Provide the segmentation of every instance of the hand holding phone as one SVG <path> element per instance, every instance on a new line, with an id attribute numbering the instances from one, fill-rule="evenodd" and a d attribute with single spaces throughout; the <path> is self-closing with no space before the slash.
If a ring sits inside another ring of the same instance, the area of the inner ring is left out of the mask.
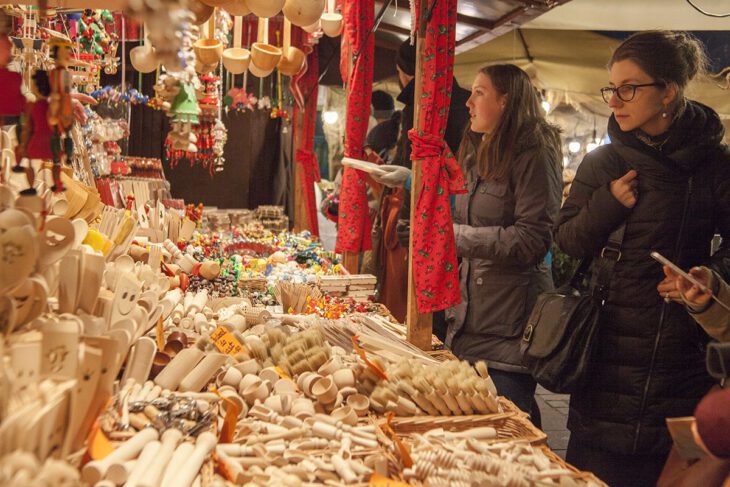
<path id="1" fill-rule="evenodd" d="M 682 277 L 694 285 L 698 287 L 700 291 L 704 293 L 711 294 L 711 290 L 704 284 L 697 279 L 697 278 L 686 272 L 680 268 L 672 262 L 663 256 L 658 252 L 655 251 L 650 254 L 652 258 L 653 258 L 660 263 L 668 267 L 676 274 Z"/>
<path id="2" fill-rule="evenodd" d="M 711 299 L 726 310 L 730 311 L 730 305 L 719 300 L 714 294 L 711 289 L 707 287 L 707 284 L 700 281 L 703 277 L 709 282 L 709 277 L 696 274 L 703 271 L 699 269 L 693 269 L 688 273 L 684 271 L 673 263 L 657 252 L 651 252 L 650 256 L 669 269 L 676 275 L 680 276 L 693 285 L 690 289 L 685 285 L 675 283 L 675 288 L 678 284 L 680 287 L 676 290 L 680 295 L 684 295 L 684 300 L 699 305 L 705 304 Z M 665 300 L 678 300 L 673 296 L 669 296 L 668 293 L 664 295 Z M 659 285 L 660 295 L 662 291 L 662 286 L 666 286 L 667 278 Z"/>

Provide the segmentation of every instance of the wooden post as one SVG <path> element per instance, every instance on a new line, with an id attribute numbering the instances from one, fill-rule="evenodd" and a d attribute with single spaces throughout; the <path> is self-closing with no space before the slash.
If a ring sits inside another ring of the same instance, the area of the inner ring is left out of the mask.
<path id="1" fill-rule="evenodd" d="M 346 270 L 351 274 L 355 274 L 359 273 L 359 260 L 360 252 L 355 252 L 345 251 L 343 254 L 343 259 L 342 263 Z M 348 40 L 346 53 L 348 62 L 347 73 L 347 77 L 345 89 L 345 99 L 347 100 L 350 90 L 350 83 L 353 66 L 353 57 L 352 46 Z"/>
<path id="2" fill-rule="evenodd" d="M 294 232 L 300 232 L 306 229 L 312 229 L 310 224 L 306 207 L 306 202 L 302 188 L 303 171 L 301 166 L 296 160 L 296 152 L 303 142 L 303 130 L 305 110 L 297 110 L 297 115 L 294 120 L 295 127 L 293 141 L 293 149 L 291 155 L 291 160 L 294 168 L 293 172 L 294 180 L 293 188 L 294 192 L 294 223 L 293 228 Z"/>
<path id="3" fill-rule="evenodd" d="M 409 238 L 409 269 L 406 324 L 407 328 L 407 341 L 423 350 L 431 350 L 432 328 L 432 314 L 419 314 L 417 307 L 416 294 L 414 281 L 413 250 L 413 238 Z M 425 53 L 426 17 L 429 1 L 420 0 L 419 24 L 416 41 L 416 51 L 417 49 L 414 98 L 414 127 L 421 131 L 420 121 L 423 74 L 423 60 Z M 415 217 L 416 207 L 421 187 L 421 160 L 412 160 L 411 204 L 410 208 L 411 236 Z"/>

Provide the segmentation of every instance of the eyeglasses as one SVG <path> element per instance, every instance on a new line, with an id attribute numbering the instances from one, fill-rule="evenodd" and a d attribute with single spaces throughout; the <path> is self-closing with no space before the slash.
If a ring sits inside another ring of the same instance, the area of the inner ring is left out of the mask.
<path id="1" fill-rule="evenodd" d="M 632 101 L 635 96 L 637 88 L 656 86 L 665 86 L 665 83 L 659 82 L 653 82 L 655 83 L 637 84 L 625 84 L 616 88 L 612 87 L 605 87 L 600 90 L 603 98 L 606 103 L 609 103 L 614 93 L 621 101 L 627 102 Z"/>

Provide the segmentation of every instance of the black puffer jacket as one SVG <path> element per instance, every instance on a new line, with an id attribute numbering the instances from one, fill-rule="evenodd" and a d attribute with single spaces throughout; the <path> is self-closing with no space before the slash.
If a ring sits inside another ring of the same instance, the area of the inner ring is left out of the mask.
<path id="1" fill-rule="evenodd" d="M 660 266 L 650 258 L 650 251 L 657 250 L 683 268 L 710 262 L 710 243 L 714 232 L 719 231 L 725 238 L 724 246 L 711 258 L 712 265 L 725 279 L 730 276 L 730 153 L 721 142 L 724 131 L 716 112 L 703 105 L 689 101 L 687 108 L 670 130 L 670 135 L 660 151 L 639 140 L 634 133 L 623 133 L 612 116 L 607 130 L 613 142 L 588 154 L 579 168 L 569 196 L 561 210 L 556 239 L 562 249 L 574 257 L 594 256 L 599 253 L 609 234 L 623 222 L 627 222 L 621 260 L 615 266 L 608 297 L 599 326 L 599 345 L 595 366 L 586 389 L 572 396 L 568 425 L 573 435 L 600 448 L 619 453 L 666 454 L 671 444 L 664 418 L 691 415 L 696 404 L 713 384 L 705 370 L 704 349 L 707 337 L 679 304 L 664 304 L 655 287 L 664 277 Z M 638 172 L 638 203 L 632 210 L 623 207 L 610 193 L 609 184 L 632 168 Z"/>

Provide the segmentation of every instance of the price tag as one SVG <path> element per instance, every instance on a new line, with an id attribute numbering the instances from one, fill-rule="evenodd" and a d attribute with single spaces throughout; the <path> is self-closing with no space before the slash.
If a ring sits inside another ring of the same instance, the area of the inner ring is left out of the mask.
<path id="1" fill-rule="evenodd" d="M 219 351 L 232 357 L 245 350 L 242 344 L 224 327 L 218 326 L 210 336 L 211 340 L 219 350 Z"/>
<path id="2" fill-rule="evenodd" d="M 290 376 L 282 369 L 278 366 L 277 367 L 276 365 L 275 370 L 281 379 L 287 379 L 291 380 Z"/>
<path id="3" fill-rule="evenodd" d="M 370 477 L 369 484 L 370 487 L 407 487 L 408 484 L 395 480 L 388 478 L 376 473 L 375 473 Z"/>
<path id="4" fill-rule="evenodd" d="M 162 316 L 161 316 L 157 323 L 156 328 L 156 337 L 158 350 L 162 351 L 165 347 L 164 326 Z"/>

